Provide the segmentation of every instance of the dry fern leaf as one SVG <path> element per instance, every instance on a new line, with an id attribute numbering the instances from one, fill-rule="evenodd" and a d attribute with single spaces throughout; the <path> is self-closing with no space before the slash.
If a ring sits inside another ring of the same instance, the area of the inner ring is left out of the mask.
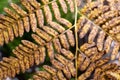
<path id="1" fill-rule="evenodd" d="M 5 56 L 0 62 L 0 79 L 4 79 L 7 77 L 12 77 L 12 78 L 16 76 L 16 74 L 25 73 L 27 69 L 29 69 L 34 66 L 42 68 L 34 73 L 30 80 L 69 80 L 73 79 L 84 80 L 89 80 L 93 79 L 94 80 L 119 79 L 119 65 L 113 62 L 115 61 L 113 60 L 120 59 L 119 51 L 120 51 L 120 37 L 119 22 L 120 24 L 119 17 L 119 9 L 116 7 L 117 3 L 113 1 L 111 2 L 108 0 L 95 0 L 97 1 L 90 0 L 80 1 L 78 3 L 73 0 L 42 0 L 39 2 L 36 0 L 20 0 L 22 5 L 19 5 L 12 3 L 10 5 L 12 9 L 6 8 L 4 10 L 6 14 L 4 15 L 0 14 L 0 46 L 4 46 L 4 43 L 8 44 L 13 41 L 17 37 L 21 37 L 22 41 L 12 50 L 13 57 L 11 56 L 7 58 Z M 23 40 L 24 34 L 30 33 L 32 40 Z M 71 20 L 74 16 L 75 20 L 74 26 L 72 21 L 64 17 L 70 13 L 71 17 Z M 79 17 L 79 14 L 77 14 L 77 6 L 80 6 L 80 17 L 77 22 L 77 17 Z M 88 4 L 80 5 L 81 1 Z"/>
<path id="2" fill-rule="evenodd" d="M 82 45 L 84 46 L 80 46 L 80 50 L 84 52 L 85 50 L 85 54 L 88 56 L 90 56 L 95 53 L 97 52 L 92 52 L 97 50 L 102 51 L 106 51 L 104 52 L 108 54 L 109 52 L 111 56 L 111 60 L 115 60 L 117 58 L 119 51 L 120 47 L 119 46 L 120 44 L 110 36 L 103 31 L 97 26 L 91 22 L 89 22 L 89 25 L 92 25 L 92 27 L 87 26 L 89 27 L 89 31 L 87 27 L 87 29 L 85 29 L 87 31 L 84 31 L 84 27 L 86 27 L 86 24 L 88 24 L 87 21 L 87 18 L 83 17 L 81 17 L 78 21 L 78 25 L 77 23 L 78 29 L 79 39 L 81 40 L 82 38 L 86 38 L 86 42 L 88 42 Z M 83 24 L 83 21 L 86 21 L 86 23 Z M 95 49 L 95 45 L 96 43 L 96 47 Z M 95 29 L 97 30 L 94 30 Z"/>
<path id="3" fill-rule="evenodd" d="M 35 46 L 34 48 L 35 44 L 31 42 L 27 41 L 23 40 L 25 41 L 21 41 L 23 42 L 23 45 L 21 44 L 18 46 L 13 50 L 13 54 L 15 54 L 16 58 L 14 57 L 7 58 L 3 58 L 3 61 L 0 61 L 1 65 L 0 64 L 1 70 L 2 68 L 4 73 L 3 75 L 2 73 L 0 78 L 2 79 L 8 77 L 6 76 L 11 77 L 15 77 L 15 75 L 20 73 L 20 71 L 24 73 L 25 71 L 34 65 L 37 65 L 44 62 L 45 57 L 46 53 L 45 55 L 45 49 L 44 47 L 40 47 L 36 49 L 35 48 L 34 50 Z M 25 42 L 29 43 L 29 45 L 25 46 Z M 12 72 L 7 72 L 6 70 L 10 70 Z M 33 49 L 29 49 L 32 48 L 33 48 Z M 9 66 L 6 65 L 8 64 Z M 2 77 L 3 76 L 5 77 Z"/>
<path id="4" fill-rule="evenodd" d="M 18 44 L 20 45 L 16 47 L 14 51 L 13 49 L 13 52 L 18 59 L 22 59 L 22 60 L 26 58 L 24 57 L 28 58 L 27 61 L 29 61 L 27 65 L 26 63 L 26 66 L 28 69 L 35 64 L 37 65 L 44 62 L 46 54 L 45 52 L 45 48 L 43 47 L 37 47 L 36 44 L 33 43 L 29 41 L 24 40 L 22 41 L 23 45 L 22 44 Z M 26 46 L 26 44 L 28 44 L 29 42 L 29 45 Z M 35 48 L 36 45 L 37 48 Z"/>
<path id="5" fill-rule="evenodd" d="M 44 51 L 47 51 L 50 59 L 52 60 L 54 57 L 54 51 L 52 50 L 55 50 L 60 53 L 61 51 L 62 45 L 66 48 L 68 49 L 70 46 L 74 46 L 75 44 L 74 37 L 72 31 L 68 30 L 67 34 L 61 34 L 64 36 L 64 40 L 60 39 L 56 39 L 53 41 L 51 40 L 56 37 L 61 33 L 62 33 L 67 29 L 72 27 L 72 23 L 69 21 L 63 18 L 61 18 L 61 14 L 58 7 L 58 13 L 53 14 L 56 15 L 60 15 L 58 20 L 56 18 L 56 20 L 60 22 L 61 23 L 53 22 L 52 19 L 52 15 L 53 15 L 51 11 L 50 5 L 48 5 L 49 1 L 41 1 L 46 4 L 47 2 L 47 5 L 43 5 L 43 7 L 41 7 L 40 3 L 39 3 L 35 0 L 30 1 L 26 0 L 21 0 L 22 6 L 23 7 L 27 9 L 25 10 L 23 9 L 17 5 L 13 3 L 10 4 L 10 5 L 14 11 L 10 9 L 6 8 L 4 9 L 7 14 L 8 15 L 2 15 L 0 16 L 0 20 L 4 20 L 4 22 L 1 21 L 1 37 L 2 39 L 0 43 L 2 44 L 0 45 L 4 45 L 4 41 L 6 44 L 10 42 L 11 41 L 13 41 L 14 37 L 21 37 L 24 35 L 25 31 L 29 33 L 31 29 L 35 33 L 31 35 L 32 37 L 38 45 L 26 40 L 22 40 L 22 44 L 19 44 L 13 51 L 13 53 L 18 61 L 19 61 L 19 67 L 17 71 L 17 74 L 19 74 L 19 72 L 23 72 L 23 73 L 28 69 L 34 65 L 38 65 L 44 63 L 46 56 L 46 52 Z M 74 12 L 74 5 L 72 0 L 70 0 L 70 4 L 68 0 L 67 2 L 70 6 L 71 13 L 72 12 Z M 4 73 L 6 74 L 2 75 L 6 77 L 1 77 L 1 79 L 8 77 L 6 76 L 12 77 L 8 74 Z M 53 3 L 51 3 L 56 6 L 58 6 L 58 2 L 57 4 L 55 0 L 54 4 Z M 64 70 L 67 76 L 67 72 L 66 69 L 67 69 L 68 70 L 67 66 L 65 70 L 65 67 Z M 63 50 L 64 55 L 70 58 L 71 56 L 70 57 L 64 53 L 64 51 Z M 46 25 L 45 20 L 46 19 L 48 23 Z M 11 25 L 9 28 L 7 27 L 10 23 Z M 54 43 L 55 49 L 53 49 L 53 45 Z M 15 77 L 16 72 L 15 74 L 14 72 L 14 76 L 11 76 L 14 77 Z M 52 9 L 56 9 L 55 8 L 53 5 L 53 7 Z M 64 0 L 65 4 L 64 5 L 67 5 L 65 1 Z M 64 24 L 64 26 L 60 25 L 63 24 Z M 62 8 L 63 8 L 63 4 L 62 6 L 61 4 Z M 71 69 L 72 75 L 73 73 Z M 59 1 L 60 3 L 62 2 L 60 1 Z M 68 10 L 68 8 L 65 9 Z M 39 28 L 37 27 L 38 25 L 39 27 Z M 70 36 L 67 35 L 70 34 Z M 68 42 L 67 43 L 67 44 L 64 43 Z M 65 47 L 65 46 L 69 46 L 67 47 Z M 70 52 L 69 52 L 70 54 L 72 53 Z M 68 41 L 67 39 L 68 36 Z M 8 33 L 7 31 L 8 29 Z M 6 70 L 8 69 L 4 69 Z M 7 71 L 3 71 L 5 72 Z M 73 58 L 73 55 L 72 56 Z"/>
<path id="6" fill-rule="evenodd" d="M 82 80 L 83 78 L 83 80 L 92 79 L 97 80 L 101 79 L 102 80 L 104 77 L 104 80 L 108 79 L 105 77 L 106 76 L 104 72 L 107 72 L 108 70 L 115 71 L 113 70 L 118 69 L 119 71 L 119 66 L 115 63 L 109 63 L 112 59 L 112 61 L 118 59 L 119 51 L 120 47 L 119 49 L 119 42 L 111 37 L 111 35 L 106 34 L 106 32 L 100 28 L 87 18 L 84 16 L 82 16 L 82 17 L 78 19 L 77 27 L 78 31 L 78 33 L 77 31 L 79 41 L 81 41 L 78 46 L 80 47 L 80 52 L 77 57 L 77 65 L 78 73 L 79 77 L 78 75 L 78 80 Z M 109 79 L 113 79 L 114 78 L 109 78 Z M 84 41 L 81 40 L 85 39 L 84 40 Z"/>
<path id="7" fill-rule="evenodd" d="M 4 10 L 6 13 L 6 15 L 2 15 L 1 13 L 0 17 L 0 21 L 1 20 L 7 21 L 6 22 L 5 24 L 3 21 L 0 23 L 5 25 L 2 25 L 0 26 L 2 27 L 6 26 L 2 33 L 0 34 L 4 33 L 5 39 L 2 39 L 0 43 L 1 43 L 1 47 L 4 43 L 8 44 L 7 43 L 14 40 L 14 37 L 19 37 L 17 36 L 21 37 L 23 36 L 25 32 L 30 32 L 31 29 L 33 31 L 31 32 L 36 32 L 37 28 L 39 27 L 44 30 L 48 33 L 53 36 L 57 36 L 59 31 L 59 33 L 61 33 L 67 29 L 64 28 L 68 28 L 72 27 L 72 23 L 69 21 L 61 17 L 61 15 L 61 13 L 59 9 L 58 7 L 57 9 L 58 6 L 63 8 L 63 5 L 58 5 L 58 2 L 62 3 L 60 2 L 62 1 L 52 1 L 52 3 L 49 2 L 51 1 L 41 1 L 47 5 L 42 5 L 38 2 L 35 0 L 30 1 L 28 0 L 21 0 L 22 7 L 18 6 L 17 4 L 11 3 L 10 6 L 12 9 L 6 8 Z M 67 4 L 67 2 L 70 8 L 71 13 L 74 13 L 74 1 L 70 0 L 70 2 L 66 0 L 67 1 L 63 0 L 65 3 L 66 6 Z M 53 21 L 52 16 L 54 15 L 59 18 L 55 20 L 61 23 L 56 23 L 58 22 Z M 51 26 L 49 28 L 45 29 L 44 25 L 45 26 L 49 26 L 47 25 Z M 50 5 L 53 5 L 53 8 L 50 8 Z M 52 9 L 55 13 L 53 14 L 51 11 Z M 7 25 L 10 24 L 10 25 L 8 29 Z M 67 10 L 69 10 L 68 6 L 66 9 Z M 8 33 L 9 34 L 9 35 L 7 35 L 7 31 Z M 57 16 L 55 15 L 59 15 L 60 15 L 60 16 Z M 11 30 L 11 33 L 10 35 L 9 33 L 10 33 Z M 48 21 L 47 22 L 47 23 L 44 22 Z M 64 26 L 61 25 L 63 24 Z M 55 31 L 57 30 L 58 32 Z M 56 12 L 57 10 L 57 14 Z M 25 8 L 22 8 L 23 7 Z"/>
<path id="8" fill-rule="evenodd" d="M 50 59 L 51 64 L 57 69 L 60 70 L 64 71 L 62 72 L 67 76 L 65 77 L 71 79 L 71 76 L 75 77 L 76 73 L 75 66 L 74 68 L 74 63 L 72 62 L 74 59 L 74 55 L 70 50 L 69 52 L 69 48 L 66 48 L 66 46 L 65 42 L 60 42 L 62 39 L 59 40 L 59 36 L 58 38 L 56 38 L 52 41 L 49 42 L 44 45 L 38 45 L 32 42 L 26 40 L 22 40 L 20 44 L 14 49 L 13 48 L 13 53 L 18 61 L 19 61 L 19 72 L 17 74 L 21 71 L 22 72 L 24 73 L 25 71 L 34 65 L 38 65 L 44 63 L 45 59 L 47 54 Z M 70 47 L 74 47 L 75 43 L 74 35 L 73 34 L 71 30 L 67 30 L 65 33 L 60 35 L 60 36 L 63 35 L 65 36 L 65 40 L 67 40 L 68 44 L 66 44 Z M 56 51 L 62 54 L 63 55 L 57 54 L 55 54 Z M 60 74 L 62 75 L 61 73 L 59 74 L 58 72 L 59 77 L 61 78 Z M 67 35 L 67 33 L 70 33 L 70 36 Z M 69 38 L 68 40 L 66 36 L 66 34 Z M 7 73 L 6 76 L 9 76 Z M 57 46 L 61 46 L 59 47 L 57 47 Z M 15 76 L 16 75 L 12 76 L 15 77 Z M 57 39 L 57 43 L 56 41 Z M 65 46 L 63 46 L 64 44 Z M 55 48 L 54 46 L 55 46 L 56 46 Z M 15 72 L 14 74 L 16 74 Z M 46 78 L 45 76 L 44 78 Z"/>
<path id="9" fill-rule="evenodd" d="M 90 79 L 98 80 L 99 78 L 102 79 L 104 77 L 105 79 L 105 80 L 107 79 L 105 78 L 104 75 L 105 72 L 119 70 L 119 66 L 117 64 L 113 63 L 109 63 L 110 59 L 111 58 L 105 57 L 107 58 L 102 58 L 102 60 L 99 56 L 96 60 L 95 57 L 92 61 L 91 58 L 93 56 L 89 57 L 82 53 L 79 53 L 78 56 L 77 67 L 78 65 L 79 71 L 78 69 L 79 75 L 78 80 L 82 80 L 83 78 L 83 80 Z"/>
<path id="10" fill-rule="evenodd" d="M 47 65 L 43 65 L 43 69 L 45 70 L 41 71 L 38 71 L 33 75 L 33 79 L 37 80 L 34 78 L 34 76 L 40 76 L 42 78 L 51 79 L 55 80 L 53 79 L 57 79 L 64 80 L 71 79 L 72 75 L 74 78 L 76 74 L 75 65 L 74 67 L 74 63 L 73 59 L 72 61 L 65 57 L 64 56 L 64 55 L 57 53 L 56 53 L 54 58 L 50 61 L 52 65 L 51 66 Z M 48 72 L 46 74 L 50 75 L 49 78 L 45 75 L 40 74 L 38 73 L 42 73 L 43 72 Z"/>
<path id="11" fill-rule="evenodd" d="M 107 70 L 106 75 L 109 75 L 109 77 L 113 77 L 111 78 L 119 80 L 120 79 L 119 70 L 115 70 L 117 71 L 108 71 Z"/>
<path id="12" fill-rule="evenodd" d="M 63 34 L 61 34 L 56 38 L 51 39 L 53 40 L 50 39 L 49 41 L 49 38 L 45 37 L 45 35 L 49 36 L 47 37 L 52 37 L 50 35 L 44 32 L 43 34 L 39 33 L 38 36 L 40 39 L 42 38 L 44 37 L 45 38 L 46 38 L 46 40 L 48 40 L 48 43 L 46 43 L 45 39 L 41 41 L 41 40 L 40 41 L 37 37 L 37 34 L 35 38 L 35 35 L 34 37 L 35 34 L 33 34 L 32 35 L 33 38 L 39 46 L 45 46 L 47 51 L 48 57 L 52 60 L 54 58 L 54 54 L 57 50 L 58 53 L 60 53 L 62 48 L 64 48 L 68 50 L 71 48 L 69 47 L 74 47 L 75 45 L 75 40 L 74 35 L 72 31 L 73 30 L 65 30 L 67 31 Z M 70 59 L 71 57 L 73 60 L 73 56 L 71 52 L 67 52 L 66 50 L 62 50 L 62 53 L 67 57 Z M 42 42 L 43 41 L 45 43 L 42 44 Z M 41 31 L 43 32 L 42 29 Z M 69 54 L 71 55 L 66 55 Z M 35 32 L 37 33 L 37 31 Z"/>
<path id="13" fill-rule="evenodd" d="M 119 26 L 119 10 L 116 6 L 115 8 L 115 5 L 120 5 L 116 3 L 118 2 L 115 2 L 115 0 L 111 1 L 107 0 L 108 1 L 103 0 L 102 2 L 98 1 L 94 1 L 86 4 L 80 11 L 82 14 L 88 17 L 88 19 L 92 20 L 95 24 L 99 25 L 102 29 L 114 38 L 119 42 L 119 28 L 116 26 Z M 89 7 L 89 8 L 86 7 L 90 6 Z M 97 6 L 95 5 L 98 4 Z M 114 31 L 115 30 L 117 31 Z"/>
<path id="14" fill-rule="evenodd" d="M 0 78 L 2 79 L 8 77 L 14 77 L 16 73 L 17 74 L 18 74 L 20 69 L 19 66 L 20 68 L 19 64 L 20 66 L 20 62 L 17 58 L 11 57 L 9 58 L 3 58 L 3 61 L 0 62 L 2 64 L 0 65 L 2 72 Z M 9 71 L 10 71 L 10 72 L 9 73 Z"/>
<path id="15" fill-rule="evenodd" d="M 96 76 L 94 76 L 94 79 L 98 79 L 98 78 L 102 79 L 103 78 L 108 79 L 106 78 L 105 77 L 105 73 L 109 71 L 114 71 L 119 70 L 119 68 L 116 64 L 112 63 L 108 63 L 108 64 L 101 66 L 101 68 L 97 68 L 95 72 Z M 112 79 L 111 77 L 110 79 Z M 109 76 L 109 75 L 108 74 L 108 76 Z M 113 77 L 114 77 L 114 76 L 113 75 Z"/>

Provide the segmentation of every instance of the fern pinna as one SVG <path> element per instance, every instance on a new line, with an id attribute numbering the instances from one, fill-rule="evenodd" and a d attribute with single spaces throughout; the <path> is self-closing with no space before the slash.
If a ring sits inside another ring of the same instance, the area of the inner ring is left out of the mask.
<path id="1" fill-rule="evenodd" d="M 120 48 L 120 44 L 119 11 L 119 0 L 20 0 L 18 4 L 10 3 L 10 8 L 4 8 L 4 14 L 0 14 L 0 44 L 1 48 L 0 49 L 2 53 L 2 59 L 0 62 L 0 79 L 3 80 L 9 78 L 13 79 L 17 78 L 20 80 L 112 80 L 120 80 L 120 72 L 119 68 L 120 64 L 120 58 L 119 54 Z"/>

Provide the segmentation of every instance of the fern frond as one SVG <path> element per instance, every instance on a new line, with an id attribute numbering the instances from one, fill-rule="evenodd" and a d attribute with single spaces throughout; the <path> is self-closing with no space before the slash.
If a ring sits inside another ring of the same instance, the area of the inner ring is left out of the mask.
<path id="1" fill-rule="evenodd" d="M 120 48 L 120 30 L 119 25 L 120 21 L 119 12 L 119 0 L 20 0 L 20 4 L 10 3 L 10 8 L 4 8 L 4 14 L 0 14 L 0 47 L 1 53 L 2 58 L 0 62 L 0 80 L 4 80 L 8 77 L 13 78 L 19 76 L 26 80 L 110 80 L 112 79 L 119 80 L 120 69 L 119 68 L 120 54 L 119 56 Z"/>
<path id="2" fill-rule="evenodd" d="M 47 5 L 42 5 L 38 2 L 35 0 L 30 1 L 28 0 L 21 0 L 22 7 L 20 7 L 17 5 L 13 3 L 10 4 L 10 5 L 12 9 L 6 8 L 3 10 L 7 13 L 6 15 L 2 15 L 0 16 L 0 20 L 3 20 L 5 21 L 5 23 L 2 21 L 1 23 L 1 27 L 5 27 L 7 29 L 2 31 L 1 34 L 2 35 L 3 32 L 4 34 L 5 39 L 2 39 L 1 44 L 2 45 L 3 45 L 5 41 L 6 45 L 7 43 L 14 40 L 14 37 L 19 37 L 17 36 L 21 37 L 23 36 L 25 32 L 30 32 L 31 29 L 33 31 L 31 32 L 36 32 L 36 31 L 38 27 L 38 26 L 42 29 L 43 29 L 50 34 L 54 35 L 55 37 L 54 33 L 50 32 L 47 31 L 50 30 L 54 32 L 55 32 L 56 29 L 59 33 L 61 33 L 67 29 L 64 28 L 68 28 L 72 27 L 72 23 L 69 21 L 61 17 L 61 13 L 60 12 L 59 8 L 57 8 L 58 6 L 58 2 L 57 1 L 53 1 L 51 4 L 48 0 L 47 3 Z M 69 2 L 68 0 L 67 2 L 70 6 L 71 12 L 74 12 L 74 2 L 72 0 Z M 52 18 L 53 13 L 51 11 L 50 4 L 52 5 L 52 9 L 54 13 L 55 17 L 56 15 L 60 15 L 60 16 L 57 16 L 56 20 L 61 23 L 54 22 Z M 46 29 L 42 27 L 44 26 L 48 26 L 48 24 L 51 28 Z M 65 27 L 64 27 L 60 24 L 64 24 Z M 10 24 L 9 29 L 7 26 Z M 43 0 L 43 3 L 46 3 L 46 1 L 44 2 Z M 65 1 L 64 1 L 66 5 L 67 5 Z M 47 20 L 47 24 L 45 23 Z M 21 8 L 24 7 L 25 9 Z M 67 8 L 66 8 L 67 10 L 69 9 Z M 12 32 L 11 33 L 11 34 L 8 33 Z M 59 2 L 61 2 L 60 0 Z M 57 7 L 55 7 L 56 5 Z M 8 32 L 7 30 L 8 28 Z M 10 36 L 10 40 L 9 38 Z M 56 33 L 57 35 L 57 32 Z"/>
<path id="3" fill-rule="evenodd" d="M 56 79 L 63 79 L 68 80 L 66 79 L 71 79 L 72 75 L 74 78 L 76 74 L 76 72 L 73 60 L 71 58 L 67 57 L 66 58 L 66 54 L 70 54 L 73 55 L 73 53 L 71 53 L 71 52 L 64 49 L 61 49 L 61 55 L 60 53 L 56 53 L 54 57 L 52 59 L 50 58 L 51 59 L 50 62 L 52 65 L 51 66 L 47 65 L 43 65 L 43 70 L 44 68 L 43 73 L 45 71 L 46 72 L 48 72 L 46 73 L 51 75 L 49 79 L 53 79 L 53 80 Z M 39 76 L 39 77 L 48 79 L 49 78 L 45 78 L 48 76 L 40 74 L 38 74 L 42 72 L 42 71 L 37 71 L 33 76 L 33 78 L 34 79 L 36 80 L 36 77 L 34 77 L 35 76 Z M 68 53 L 65 53 L 66 52 Z"/>
<path id="4" fill-rule="evenodd" d="M 118 32 L 115 36 L 113 30 L 111 29 L 115 29 L 119 24 L 119 10 L 116 6 L 115 8 L 115 5 L 120 5 L 114 2 L 115 1 L 109 2 L 111 1 L 105 1 L 103 0 L 101 4 L 99 1 L 94 1 L 90 3 L 86 4 L 87 5 L 83 7 L 80 11 L 80 12 L 86 16 L 92 21 L 96 24 L 98 25 L 104 30 L 111 36 L 115 38 L 115 41 L 116 39 L 119 43 L 119 34 Z M 95 4 L 98 4 L 96 7 Z M 117 31 L 119 32 L 119 28 Z M 86 7 L 90 6 L 89 7 L 89 8 Z M 114 10 L 113 8 L 114 6 Z"/>
<path id="5" fill-rule="evenodd" d="M 75 70 L 74 63 L 69 60 L 73 60 L 74 59 L 74 55 L 70 50 L 69 52 L 69 47 L 71 46 L 74 46 L 75 45 L 74 36 L 75 35 L 73 35 L 71 30 L 67 30 L 69 31 L 65 31 L 67 32 L 65 33 L 60 35 L 60 36 L 63 35 L 65 36 L 65 39 L 66 40 L 68 41 L 65 41 L 62 42 L 61 40 L 65 40 L 64 39 L 64 38 L 59 40 L 59 37 L 51 42 L 47 43 L 46 44 L 41 46 L 42 45 L 38 45 L 32 42 L 26 40 L 22 40 L 21 43 L 22 44 L 19 44 L 14 50 L 13 48 L 13 53 L 18 61 L 20 61 L 19 66 L 19 71 L 23 72 L 23 73 L 28 69 L 34 65 L 38 65 L 44 63 L 44 62 L 46 58 L 46 56 L 47 54 L 50 59 L 51 64 L 57 69 L 63 70 L 64 74 L 66 74 L 67 79 L 68 78 L 72 78 L 70 77 L 70 73 L 72 76 L 75 76 L 76 72 Z M 55 54 L 55 49 L 58 53 L 59 52 L 63 55 L 58 54 Z M 45 35 L 47 33 L 43 34 L 42 34 L 42 37 L 47 38 L 43 36 L 44 34 Z M 69 38 L 69 40 L 67 40 L 67 37 L 65 35 L 67 35 Z M 70 36 L 66 34 L 66 33 L 68 33 L 70 33 Z M 66 42 L 69 42 L 67 45 L 66 44 Z M 66 45 L 70 46 L 66 48 L 66 46 L 68 46 Z M 67 65 L 69 67 L 64 67 Z M 57 47 L 57 46 L 61 46 L 62 47 Z M 61 56 L 64 55 L 66 57 Z M 69 72 L 69 76 L 68 73 L 68 72 L 69 71 Z M 15 76 L 14 74 L 13 78 Z M 53 47 L 56 46 L 55 48 Z M 62 49 L 63 48 L 64 48 L 66 49 Z M 57 43 L 56 41 L 57 39 Z M 67 70 L 68 70 L 67 72 L 66 70 Z M 7 76 L 9 76 L 8 74 Z M 57 59 L 54 59 L 55 58 Z"/>
<path id="6" fill-rule="evenodd" d="M 83 22 L 85 18 L 83 17 L 79 19 L 78 24 L 78 29 L 79 27 L 78 32 L 80 40 L 81 39 L 85 37 L 88 39 L 86 40 L 88 44 L 87 44 L 83 46 L 81 46 L 81 51 L 84 51 L 86 48 L 89 48 L 89 45 L 91 47 L 92 45 L 93 44 L 96 44 L 97 49 L 100 51 L 106 51 L 106 53 L 111 53 L 111 60 L 115 60 L 118 54 L 120 46 L 119 48 L 119 42 L 115 41 L 112 37 L 108 35 L 103 31 L 98 28 L 100 27 L 98 27 L 94 24 L 92 22 L 88 22 L 90 23 L 88 24 L 86 19 L 86 24 L 85 22 L 83 25 Z M 90 50 L 88 49 L 89 51 L 86 51 L 85 54 L 90 56 L 90 54 L 86 52 L 89 52 Z M 92 27 L 87 26 L 89 27 L 85 26 L 87 25 L 92 25 Z M 91 48 L 91 51 L 96 49 L 92 48 L 94 49 Z M 91 46 L 90 45 L 90 42 L 91 44 L 92 42 Z M 86 29 L 85 27 L 86 27 L 88 28 Z M 88 34 L 88 36 L 85 35 Z M 85 29 L 86 31 L 83 30 Z M 114 48 L 113 46 L 114 44 Z"/>

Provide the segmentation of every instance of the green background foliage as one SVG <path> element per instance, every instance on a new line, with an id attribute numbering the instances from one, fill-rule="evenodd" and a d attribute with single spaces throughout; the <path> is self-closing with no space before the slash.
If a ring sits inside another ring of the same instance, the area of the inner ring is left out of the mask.
<path id="1" fill-rule="evenodd" d="M 19 3 L 19 0 L 0 0 L 0 13 L 3 13 L 3 8 L 5 7 L 9 7 L 9 4 L 10 2 Z"/>

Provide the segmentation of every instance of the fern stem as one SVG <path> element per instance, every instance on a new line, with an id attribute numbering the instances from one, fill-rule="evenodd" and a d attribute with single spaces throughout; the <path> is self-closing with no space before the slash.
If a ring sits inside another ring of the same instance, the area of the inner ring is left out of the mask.
<path id="1" fill-rule="evenodd" d="M 75 33 L 76 45 L 75 60 L 76 72 L 76 80 L 77 80 L 77 70 L 78 72 L 77 67 L 77 57 L 78 45 L 78 41 L 77 28 L 77 12 L 78 14 L 77 9 L 78 11 L 77 4 L 77 0 L 75 0 L 75 23 L 74 21 L 75 25 Z"/>

